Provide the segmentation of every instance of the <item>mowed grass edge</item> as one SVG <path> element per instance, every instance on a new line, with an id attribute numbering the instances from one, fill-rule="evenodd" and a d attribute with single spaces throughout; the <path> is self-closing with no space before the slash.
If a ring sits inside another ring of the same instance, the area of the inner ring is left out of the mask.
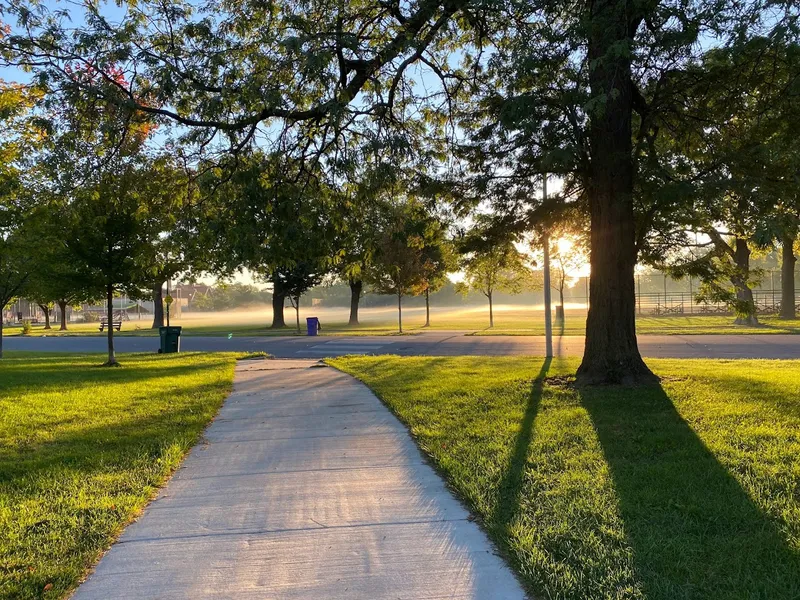
<path id="1" fill-rule="evenodd" d="M 231 391 L 237 354 L 121 355 L 122 369 L 100 368 L 101 355 L 76 355 L 9 353 L 0 362 L 0 599 L 61 598 L 69 593 L 130 521 L 136 518 L 185 457 Z"/>
<path id="2" fill-rule="evenodd" d="M 800 597 L 800 361 L 653 360 L 648 363 L 663 378 L 661 386 L 640 389 L 610 388 L 577 391 L 570 384 L 576 361 L 523 358 L 344 357 L 328 362 L 365 382 L 409 428 L 416 441 L 474 513 L 520 575 L 533 597 L 560 599 L 795 599 Z"/>

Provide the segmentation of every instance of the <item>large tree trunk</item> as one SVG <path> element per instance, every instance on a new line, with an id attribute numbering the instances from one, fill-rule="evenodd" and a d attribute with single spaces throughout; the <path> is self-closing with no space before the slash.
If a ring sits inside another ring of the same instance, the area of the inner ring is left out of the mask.
<path id="1" fill-rule="evenodd" d="M 5 318 L 4 311 L 4 307 L 0 307 L 0 359 L 4 358 L 3 357 L 3 338 L 4 316 Z"/>
<path id="2" fill-rule="evenodd" d="M 349 284 L 351 292 L 350 307 L 349 325 L 354 326 L 359 325 L 358 315 L 360 298 L 363 290 L 363 282 L 360 280 L 349 279 Z"/>
<path id="3" fill-rule="evenodd" d="M 430 327 L 430 309 L 429 290 L 427 287 L 425 292 L 426 312 L 426 318 L 425 327 Z"/>
<path id="4" fill-rule="evenodd" d="M 285 295 L 273 293 L 272 304 L 273 312 L 273 316 L 271 328 L 276 329 L 285 328 L 286 326 L 284 314 L 285 300 Z"/>
<path id="5" fill-rule="evenodd" d="M 59 300 L 57 303 L 59 308 L 60 314 L 60 331 L 67 331 L 67 304 L 68 304 L 66 300 Z"/>
<path id="6" fill-rule="evenodd" d="M 785 319 L 796 319 L 795 291 L 795 270 L 796 258 L 794 254 L 794 245 L 795 239 L 793 235 L 784 235 L 782 242 L 782 254 L 781 287 L 782 291 L 781 296 L 781 303 L 780 318 Z"/>
<path id="7" fill-rule="evenodd" d="M 114 338 L 113 334 L 114 330 L 113 323 L 113 285 L 108 284 L 106 289 L 107 297 L 107 337 L 108 359 L 104 366 L 116 366 L 119 364 L 116 360 L 114 346 Z"/>
<path id="8" fill-rule="evenodd" d="M 154 313 L 154 318 L 152 326 L 152 329 L 156 329 L 164 326 L 164 314 L 163 291 L 163 282 L 159 282 L 158 284 L 154 285 L 153 290 Z"/>
<path id="9" fill-rule="evenodd" d="M 398 299 L 398 327 L 399 333 L 403 334 L 402 323 L 402 293 L 398 293 L 397 295 Z"/>
<path id="10" fill-rule="evenodd" d="M 278 276 L 276 273 L 273 277 L 273 295 L 272 299 L 273 317 L 271 327 L 273 329 L 278 329 L 286 327 L 284 312 L 286 294 L 281 290 Z"/>
<path id="11" fill-rule="evenodd" d="M 630 59 L 627 50 L 631 43 L 630 3 L 622 0 L 592 0 L 591 7 L 588 57 L 590 66 L 589 81 L 593 98 L 600 101 L 592 110 L 589 134 L 591 157 L 587 185 L 591 227 L 590 238 L 590 306 L 587 319 L 584 356 L 577 373 L 577 383 L 582 385 L 651 382 L 657 380 L 641 358 L 636 340 L 634 271 L 637 255 L 633 201 L 634 167 L 632 149 L 632 122 L 633 96 Z"/>
<path id="12" fill-rule="evenodd" d="M 42 310 L 45 316 L 45 325 L 44 330 L 51 330 L 50 317 L 50 307 L 45 304 L 39 304 L 40 309 Z"/>
<path id="13" fill-rule="evenodd" d="M 735 324 L 740 325 L 755 326 L 759 324 L 756 314 L 756 309 L 752 290 L 749 283 L 749 260 L 751 252 L 745 239 L 737 238 L 735 242 L 735 248 L 734 259 L 736 267 L 736 273 L 731 277 L 731 281 L 735 287 L 737 300 Z"/>

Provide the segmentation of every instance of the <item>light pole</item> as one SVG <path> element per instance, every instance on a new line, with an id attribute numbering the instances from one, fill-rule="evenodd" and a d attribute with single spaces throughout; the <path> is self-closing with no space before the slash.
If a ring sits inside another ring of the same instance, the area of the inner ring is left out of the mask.
<path id="1" fill-rule="evenodd" d="M 544 287 L 545 337 L 546 353 L 546 358 L 553 358 L 552 339 L 551 291 L 550 275 L 549 232 L 545 231 L 543 237 L 543 261 L 544 279 L 543 283 Z M 543 204 L 547 199 L 547 174 L 545 173 L 543 179 Z"/>
<path id="2" fill-rule="evenodd" d="M 170 294 L 170 281 L 168 278 L 167 283 L 167 295 L 165 299 L 166 309 L 166 313 L 167 327 L 171 326 L 170 325 L 170 306 L 173 300 Z"/>

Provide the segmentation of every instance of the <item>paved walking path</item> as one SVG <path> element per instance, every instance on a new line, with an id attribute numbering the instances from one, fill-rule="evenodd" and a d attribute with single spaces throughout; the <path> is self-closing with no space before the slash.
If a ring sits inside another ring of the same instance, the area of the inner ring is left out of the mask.
<path id="1" fill-rule="evenodd" d="M 405 429 L 366 387 L 348 376 L 310 360 L 259 360 L 239 363 L 234 391 L 204 437 L 160 495 L 102 559 L 94 574 L 77 590 L 74 600 L 147 599 L 414 599 L 522 600 L 525 596 L 508 568 L 496 555 L 485 536 L 421 456 Z"/>

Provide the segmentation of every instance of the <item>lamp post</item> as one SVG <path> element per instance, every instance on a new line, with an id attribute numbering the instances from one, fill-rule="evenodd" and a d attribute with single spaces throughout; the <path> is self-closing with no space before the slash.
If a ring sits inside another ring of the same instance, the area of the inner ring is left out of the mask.
<path id="1" fill-rule="evenodd" d="M 168 278 L 167 283 L 167 295 L 165 299 L 166 311 L 167 327 L 171 326 L 170 325 L 170 305 L 172 304 L 173 300 L 170 294 L 170 282 Z"/>
<path id="2" fill-rule="evenodd" d="M 549 232 L 545 231 L 543 237 L 543 270 L 544 279 L 543 283 L 544 289 L 545 344 L 545 352 L 546 358 L 553 358 L 552 337 L 551 293 L 550 272 L 549 239 Z M 543 204 L 547 199 L 547 174 L 545 173 L 543 179 Z"/>

